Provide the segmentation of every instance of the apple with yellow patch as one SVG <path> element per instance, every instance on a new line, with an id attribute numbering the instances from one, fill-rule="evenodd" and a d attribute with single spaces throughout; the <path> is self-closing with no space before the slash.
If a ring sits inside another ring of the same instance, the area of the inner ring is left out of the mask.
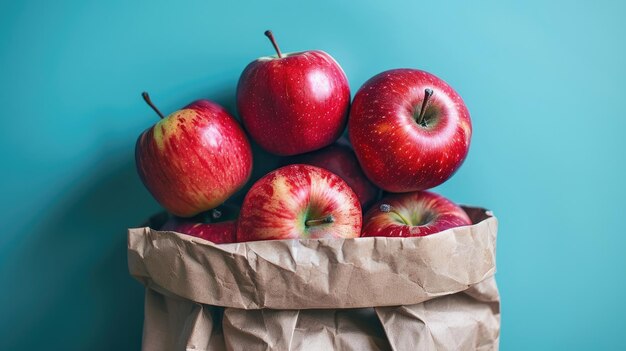
<path id="1" fill-rule="evenodd" d="M 364 217 L 362 236 L 367 237 L 377 236 L 396 237 L 419 237 L 434 234 L 451 228 L 473 224 L 463 209 L 443 196 L 427 191 L 417 191 L 412 193 L 392 194 L 387 196 L 368 211 Z"/>
<path id="2" fill-rule="evenodd" d="M 237 242 L 260 240 L 310 238 L 354 238 L 360 235 L 362 220 L 360 202 L 353 190 L 338 176 L 322 168 L 300 164 L 296 164 L 283 167 L 269 173 L 254 184 L 245 197 L 240 213 L 237 230 Z"/>
<path id="3" fill-rule="evenodd" d="M 218 206 L 245 184 L 250 176 L 252 168 L 252 153 L 250 144 L 243 130 L 234 117 L 219 105 L 208 100 L 198 100 L 175 112 L 166 117 L 154 106 L 147 93 L 143 93 L 144 100 L 153 108 L 161 118 L 159 122 L 141 134 L 137 141 L 135 154 L 137 170 L 141 179 L 149 191 L 162 206 L 172 214 L 182 217 L 190 217 Z"/>

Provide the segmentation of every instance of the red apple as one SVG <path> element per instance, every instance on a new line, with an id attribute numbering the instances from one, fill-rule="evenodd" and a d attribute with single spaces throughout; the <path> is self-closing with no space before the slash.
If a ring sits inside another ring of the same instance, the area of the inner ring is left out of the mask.
<path id="1" fill-rule="evenodd" d="M 249 142 L 244 132 L 236 120 L 223 108 L 217 104 L 207 100 L 198 100 L 166 117 L 153 105 L 147 93 L 143 93 L 144 99 L 159 115 L 162 119 L 142 134 L 137 141 L 135 154 L 137 169 L 141 179 L 149 191 L 163 207 L 173 214 L 182 217 L 189 217 L 216 207 L 245 184 L 251 174 L 252 162 L 252 154 Z"/>
<path id="2" fill-rule="evenodd" d="M 232 243 L 236 242 L 236 216 L 230 216 L 222 209 L 215 209 L 190 218 L 170 217 L 166 223 L 162 226 L 160 230 L 167 231 L 172 231 L 189 235 L 207 240 L 217 244 L 228 243 Z"/>
<path id="3" fill-rule="evenodd" d="M 233 206 L 241 207 L 245 196 L 254 183 L 264 176 L 268 173 L 287 164 L 285 161 L 285 157 L 277 156 L 266 151 L 251 139 L 251 145 L 253 156 L 253 166 L 251 176 L 248 182 L 238 191 L 229 198 L 225 203 Z"/>
<path id="4" fill-rule="evenodd" d="M 359 161 L 366 175 L 377 185 L 383 189 L 392 192 L 407 192 L 432 188 L 444 182 L 455 173 L 466 157 L 469 148 L 472 130 L 469 113 L 460 96 L 444 81 L 429 73 L 413 69 L 395 69 L 378 74 L 366 82 L 358 91 L 353 102 L 349 120 L 349 137 Z"/>
<path id="5" fill-rule="evenodd" d="M 362 214 L 358 198 L 351 188 L 338 176 L 324 169 L 312 166 L 296 164 L 283 167 L 271 172 L 256 182 L 245 197 L 239 217 L 237 231 L 237 241 L 281 239 L 335 237 L 340 238 L 353 238 L 359 236 L 362 222 Z"/>
<path id="6" fill-rule="evenodd" d="M 340 141 L 320 150 L 297 156 L 291 159 L 291 163 L 296 163 L 307 164 L 323 168 L 341 177 L 352 189 L 356 194 L 359 199 L 362 209 L 367 209 L 373 202 L 377 200 L 380 191 L 365 175 L 361 169 L 354 153 L 351 147 L 340 139 Z"/>
<path id="7" fill-rule="evenodd" d="M 299 154 L 319 149 L 332 143 L 339 138 L 345 127 L 350 101 L 350 92 L 347 78 L 340 66 L 330 55 L 322 51 L 310 51 L 282 54 L 277 45 L 271 32 L 265 31 L 277 51 L 277 56 L 262 57 L 249 64 L 244 70 L 240 78 L 237 89 L 237 107 L 244 126 L 254 140 L 269 152 L 282 156 Z"/>
<path id="8" fill-rule="evenodd" d="M 440 195 L 426 191 L 417 191 L 410 193 L 389 195 L 371 208 L 364 217 L 362 236 L 367 237 L 375 236 L 398 237 L 414 237 L 430 235 L 447 229 L 472 224 L 464 210 L 451 201 Z"/>

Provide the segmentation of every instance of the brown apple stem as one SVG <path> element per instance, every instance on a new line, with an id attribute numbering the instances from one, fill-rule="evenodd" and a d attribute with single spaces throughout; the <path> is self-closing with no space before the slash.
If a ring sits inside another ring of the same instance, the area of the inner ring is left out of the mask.
<path id="1" fill-rule="evenodd" d="M 430 101 L 430 99 L 433 94 L 433 90 L 429 88 L 425 88 L 425 94 L 424 99 L 422 102 L 421 109 L 417 119 L 417 123 L 423 126 L 425 126 L 424 119 L 425 112 L 428 105 Z"/>
<path id="2" fill-rule="evenodd" d="M 153 103 L 150 98 L 149 94 L 146 92 L 142 92 L 142 96 L 144 100 L 160 117 L 162 119 L 165 117 Z"/>
<path id="3" fill-rule="evenodd" d="M 403 221 L 405 225 L 410 225 L 406 218 L 405 218 L 399 213 L 391 206 L 391 205 L 384 203 L 380 205 L 379 209 L 381 212 L 388 213 L 392 213 L 396 215 Z"/>
<path id="4" fill-rule="evenodd" d="M 270 40 L 276 52 L 277 52 L 278 58 L 282 58 L 283 57 L 273 34 L 271 31 L 272 30 L 266 30 L 264 33 Z"/>
<path id="5" fill-rule="evenodd" d="M 334 221 L 334 217 L 331 215 L 329 215 L 323 218 L 306 220 L 305 223 L 306 226 L 313 226 L 323 224 L 333 223 Z"/>

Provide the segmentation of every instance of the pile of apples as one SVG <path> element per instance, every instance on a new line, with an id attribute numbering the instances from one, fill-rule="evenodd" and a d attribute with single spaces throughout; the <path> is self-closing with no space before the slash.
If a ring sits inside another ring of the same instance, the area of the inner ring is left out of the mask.
<path id="1" fill-rule="evenodd" d="M 371 78 L 359 89 L 351 103 L 347 77 L 337 62 L 323 50 L 283 54 L 270 31 L 265 31 L 277 54 L 256 59 L 244 69 L 237 87 L 237 108 L 243 127 L 226 109 L 209 100 L 198 100 L 166 117 L 155 107 L 147 93 L 143 93 L 144 99 L 162 119 L 140 135 L 136 145 L 136 161 L 138 172 L 147 189 L 172 216 L 161 229 L 189 234 L 217 243 L 226 243 L 276 239 L 378 236 L 399 237 L 423 236 L 471 223 L 465 212 L 452 201 L 426 190 L 444 182 L 458 170 L 468 153 L 472 130 L 469 113 L 460 96 L 446 82 L 431 74 L 417 69 L 396 69 L 383 72 Z M 280 158 L 283 166 L 270 172 L 254 183 L 240 204 L 225 203 L 251 179 L 253 154 L 248 136 L 261 147 Z M 347 125 L 349 142 L 340 138 Z"/>

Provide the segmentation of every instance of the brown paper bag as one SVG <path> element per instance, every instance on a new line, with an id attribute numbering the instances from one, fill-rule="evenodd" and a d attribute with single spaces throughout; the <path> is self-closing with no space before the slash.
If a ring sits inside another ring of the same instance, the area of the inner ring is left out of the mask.
<path id="1" fill-rule="evenodd" d="M 465 207 L 474 224 L 419 238 L 375 238 L 266 241 L 219 245 L 183 234 L 153 230 L 148 227 L 129 230 L 128 255 L 130 273 L 146 286 L 143 350 L 466 350 L 497 350 L 499 335 L 499 297 L 494 278 L 497 220 L 484 209 Z"/>

